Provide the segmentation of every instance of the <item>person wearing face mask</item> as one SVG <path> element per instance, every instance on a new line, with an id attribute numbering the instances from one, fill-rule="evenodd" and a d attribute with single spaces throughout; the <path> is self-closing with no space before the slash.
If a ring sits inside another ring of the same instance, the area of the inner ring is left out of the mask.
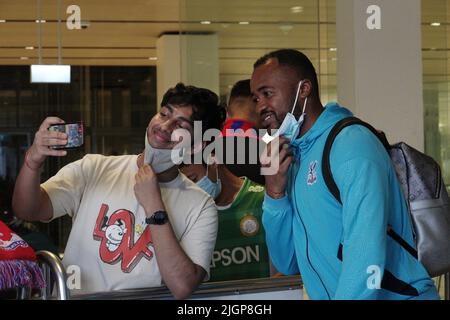
<path id="1" fill-rule="evenodd" d="M 182 166 L 181 171 L 214 199 L 218 210 L 218 233 L 216 243 L 211 262 L 211 276 L 210 281 L 221 281 L 271 277 L 271 266 L 265 239 L 265 233 L 261 223 L 262 211 L 262 204 L 264 197 L 264 186 L 260 185 L 245 177 L 238 177 L 232 174 L 224 164 L 217 164 L 214 157 L 208 157 L 208 164 L 191 164 Z M 273 274 L 277 270 L 272 270 Z"/>
<path id="2" fill-rule="evenodd" d="M 364 127 L 355 125 L 344 128 L 334 141 L 330 155 L 331 171 L 340 193 L 341 204 L 329 191 L 322 175 L 322 158 L 325 142 L 332 127 L 340 120 L 353 114 L 333 101 L 323 106 L 320 100 L 317 76 L 311 61 L 301 52 L 290 49 L 283 49 L 266 54 L 255 62 L 250 86 L 261 118 L 262 127 L 272 132 L 263 139 L 268 143 L 267 150 L 278 156 L 261 158 L 262 165 L 268 167 L 276 163 L 279 167 L 275 174 L 265 176 L 266 192 L 263 207 L 263 224 L 266 230 L 269 252 L 276 268 L 284 274 L 295 274 L 300 273 L 309 297 L 315 299 L 439 299 L 437 291 L 424 266 L 386 233 L 388 225 L 410 246 L 415 247 L 408 210 L 392 163 L 384 147 L 377 137 Z"/>
<path id="3" fill-rule="evenodd" d="M 55 116 L 45 119 L 36 135 L 32 146 L 27 153 L 14 189 L 13 206 L 18 217 L 30 221 L 50 221 L 66 214 L 72 217 L 73 224 L 64 254 L 63 264 L 67 267 L 75 264 L 80 270 L 81 286 L 73 289 L 72 294 L 89 292 L 161 286 L 165 284 L 177 299 L 187 298 L 200 283 L 209 278 L 210 263 L 217 234 L 217 210 L 213 200 L 180 172 L 171 155 L 181 152 L 178 141 L 172 135 L 176 129 L 183 129 L 193 135 L 194 120 L 202 121 L 202 132 L 223 122 L 226 110 L 219 105 L 218 96 L 209 90 L 179 83 L 167 91 L 162 99 L 160 111 L 152 117 L 145 131 L 145 148 L 142 154 L 117 156 L 87 155 L 82 159 L 69 164 L 44 183 L 40 184 L 41 168 L 47 156 L 65 156 L 67 151 L 53 150 L 50 146 L 66 144 L 66 135 L 46 130 L 50 125 L 64 122 Z"/>
<path id="4" fill-rule="evenodd" d="M 215 156 L 209 155 L 205 164 L 199 164 L 183 165 L 181 170 L 202 189 L 214 198 L 218 209 L 219 223 L 218 234 L 211 264 L 211 281 L 237 280 L 241 279 L 262 278 L 277 275 L 277 271 L 270 262 L 265 239 L 265 233 L 262 227 L 262 204 L 264 197 L 264 186 L 257 182 L 265 179 L 259 174 L 260 166 L 243 162 L 239 164 L 227 163 L 218 164 Z M 216 128 L 221 130 L 224 142 L 228 139 L 234 139 L 235 146 L 239 143 L 236 139 L 254 139 L 253 131 L 248 129 L 256 129 L 259 125 L 259 120 L 256 116 L 256 109 L 250 89 L 250 79 L 237 81 L 231 90 L 227 110 L 227 118 L 223 126 Z M 244 132 L 236 131 L 240 129 Z M 225 160 L 226 155 L 222 155 Z"/>

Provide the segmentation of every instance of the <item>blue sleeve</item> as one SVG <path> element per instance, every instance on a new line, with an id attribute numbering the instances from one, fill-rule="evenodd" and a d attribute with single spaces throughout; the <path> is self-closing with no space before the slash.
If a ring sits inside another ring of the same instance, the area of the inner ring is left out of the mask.
<path id="1" fill-rule="evenodd" d="M 268 248 L 270 257 L 277 270 L 285 275 L 299 274 L 299 269 L 297 263 L 294 244 L 293 233 L 293 213 L 292 208 L 287 196 L 279 199 L 274 199 L 265 194 L 263 205 L 263 215 L 262 220 L 266 235 L 266 241 Z"/>
<path id="2" fill-rule="evenodd" d="M 376 299 L 378 294 L 385 267 L 387 236 L 386 232 L 390 200 L 389 171 L 385 166 L 382 158 L 378 159 L 374 158 L 370 159 L 360 157 L 345 161 L 333 174 L 340 191 L 343 208 L 343 233 L 342 237 L 343 251 L 342 269 L 339 279 L 334 299 Z"/>

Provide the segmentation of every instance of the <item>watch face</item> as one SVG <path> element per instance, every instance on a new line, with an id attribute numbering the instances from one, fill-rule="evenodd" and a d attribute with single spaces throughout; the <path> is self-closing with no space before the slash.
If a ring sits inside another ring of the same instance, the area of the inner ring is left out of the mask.
<path id="1" fill-rule="evenodd" d="M 160 221 L 165 220 L 166 215 L 165 214 L 164 212 L 159 211 L 155 213 L 155 220 Z"/>
<path id="2" fill-rule="evenodd" d="M 164 211 L 158 211 L 154 213 L 153 217 L 154 223 L 160 225 L 166 223 L 168 221 L 168 217 L 166 212 Z"/>

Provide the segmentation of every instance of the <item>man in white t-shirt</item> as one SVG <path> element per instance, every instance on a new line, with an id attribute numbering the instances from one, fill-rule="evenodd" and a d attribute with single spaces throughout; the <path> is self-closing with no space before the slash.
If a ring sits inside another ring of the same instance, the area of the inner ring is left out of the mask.
<path id="1" fill-rule="evenodd" d="M 144 152 L 138 155 L 113 156 L 89 155 L 64 167 L 52 178 L 40 185 L 40 170 L 47 156 L 65 156 L 67 151 L 53 150 L 51 146 L 67 144 L 67 136 L 62 133 L 48 131 L 48 126 L 64 122 L 55 116 L 45 119 L 35 137 L 33 144 L 27 152 L 16 183 L 13 199 L 13 206 L 17 215 L 24 220 L 48 221 L 67 214 L 72 217 L 73 224 L 64 255 L 63 264 L 67 267 L 72 265 L 79 268 L 81 279 L 81 292 L 102 291 L 159 286 L 164 283 L 176 298 L 187 298 L 202 281 L 209 278 L 209 266 L 217 234 L 217 212 L 212 198 L 178 171 L 169 154 L 178 142 L 170 140 L 174 129 L 183 128 L 193 134 L 193 120 L 202 120 L 202 131 L 216 127 L 223 121 L 224 111 L 219 105 L 217 95 L 209 90 L 178 84 L 164 94 L 160 112 L 151 119 L 146 131 Z"/>

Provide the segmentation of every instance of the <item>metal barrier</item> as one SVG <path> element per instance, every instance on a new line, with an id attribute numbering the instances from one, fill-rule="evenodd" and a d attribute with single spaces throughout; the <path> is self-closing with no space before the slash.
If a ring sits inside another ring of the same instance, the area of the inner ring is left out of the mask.
<path id="1" fill-rule="evenodd" d="M 59 300 L 67 300 L 71 297 L 68 289 L 66 285 L 66 280 L 67 278 L 64 266 L 58 256 L 48 251 L 38 251 L 36 254 L 38 263 L 42 270 L 44 278 L 47 284 L 45 288 L 41 290 L 41 297 L 44 301 L 52 298 L 52 293 L 53 283 L 57 284 L 56 285 L 56 298 Z M 55 281 L 54 283 L 53 278 Z"/>
<path id="2" fill-rule="evenodd" d="M 230 299 L 243 298 L 247 299 L 251 295 L 255 296 L 262 294 L 270 295 L 267 299 L 277 299 L 277 295 L 281 299 L 286 299 L 286 293 L 292 292 L 292 299 L 302 299 L 302 283 L 299 276 L 288 276 L 284 277 L 241 280 L 217 282 L 208 282 L 201 284 L 197 290 L 192 295 L 190 299 L 194 300 L 199 299 L 219 299 L 223 298 Z M 113 300 L 117 299 L 121 300 L 136 299 L 142 300 L 153 299 L 174 299 L 168 288 L 164 287 L 157 287 L 155 288 L 129 289 L 104 292 L 99 292 L 79 294 L 73 294 L 70 299 L 79 300 L 105 300 Z"/>
<path id="3" fill-rule="evenodd" d="M 445 287 L 444 294 L 445 292 L 445 300 L 450 300 L 450 273 L 446 273 L 445 275 L 445 279 L 444 283 Z"/>

